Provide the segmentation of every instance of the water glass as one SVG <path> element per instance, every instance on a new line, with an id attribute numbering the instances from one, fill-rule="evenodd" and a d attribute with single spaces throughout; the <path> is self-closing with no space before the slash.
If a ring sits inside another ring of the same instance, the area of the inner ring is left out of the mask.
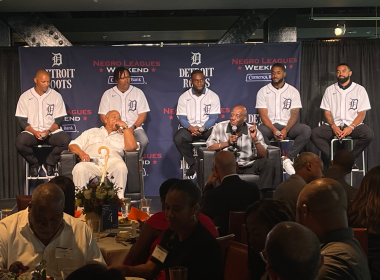
<path id="1" fill-rule="evenodd" d="M 171 280 L 187 280 L 187 277 L 188 271 L 187 267 L 180 266 L 176 266 L 169 269 L 170 279 Z"/>
<path id="2" fill-rule="evenodd" d="M 91 230 L 94 238 L 97 241 L 99 241 L 100 228 L 101 222 L 102 221 L 94 219 L 90 219 L 86 221 L 87 225 Z"/>
<path id="3" fill-rule="evenodd" d="M 140 200 L 140 204 L 141 210 L 143 210 L 145 212 L 149 215 L 150 213 L 149 209 L 150 209 L 152 199 L 142 199 Z"/>
<path id="4" fill-rule="evenodd" d="M 131 199 L 129 198 L 124 198 L 123 201 L 123 205 L 121 211 L 122 209 L 121 213 L 122 211 L 122 217 L 124 217 L 124 218 L 128 216 L 129 211 L 129 207 L 131 203 Z"/>

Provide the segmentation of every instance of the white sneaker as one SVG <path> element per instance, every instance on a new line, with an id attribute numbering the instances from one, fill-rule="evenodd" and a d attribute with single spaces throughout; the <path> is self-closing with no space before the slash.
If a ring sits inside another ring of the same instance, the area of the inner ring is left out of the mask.
<path id="1" fill-rule="evenodd" d="M 285 170 L 287 174 L 291 175 L 295 174 L 295 169 L 294 169 L 292 161 L 288 158 L 284 160 L 283 161 L 283 167 Z"/>

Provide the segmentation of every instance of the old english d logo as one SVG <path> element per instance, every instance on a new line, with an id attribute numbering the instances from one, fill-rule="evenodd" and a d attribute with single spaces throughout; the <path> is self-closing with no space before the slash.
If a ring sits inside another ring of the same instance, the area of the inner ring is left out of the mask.
<path id="1" fill-rule="evenodd" d="M 351 101 L 349 103 L 349 110 L 357 110 L 358 103 L 358 99 L 351 99 Z"/>
<path id="2" fill-rule="evenodd" d="M 137 107 L 137 101 L 135 100 L 131 100 L 129 103 L 129 111 L 136 111 Z"/>
<path id="3" fill-rule="evenodd" d="M 54 104 L 47 104 L 46 111 L 46 116 L 51 115 L 49 116 L 53 116 L 54 110 Z"/>
<path id="4" fill-rule="evenodd" d="M 289 98 L 284 98 L 283 105 L 283 109 L 285 109 L 289 110 L 291 107 L 292 100 Z"/>

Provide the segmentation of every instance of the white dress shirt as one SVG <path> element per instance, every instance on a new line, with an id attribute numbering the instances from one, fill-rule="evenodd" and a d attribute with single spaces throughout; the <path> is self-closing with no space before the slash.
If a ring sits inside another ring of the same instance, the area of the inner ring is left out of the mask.
<path id="1" fill-rule="evenodd" d="M 17 260 L 28 266 L 33 270 L 43 260 L 47 260 L 47 275 L 56 278 L 61 279 L 61 270 L 65 268 L 72 268 L 76 269 L 81 267 L 88 263 L 96 261 L 101 263 L 105 263 L 97 244 L 93 238 L 90 230 L 85 223 L 70 216 L 63 212 L 63 226 L 46 247 L 34 234 L 30 227 L 28 216 L 28 208 L 0 221 L 0 267 L 7 268 Z M 63 250 L 67 252 L 65 257 L 59 256 L 60 250 Z"/>

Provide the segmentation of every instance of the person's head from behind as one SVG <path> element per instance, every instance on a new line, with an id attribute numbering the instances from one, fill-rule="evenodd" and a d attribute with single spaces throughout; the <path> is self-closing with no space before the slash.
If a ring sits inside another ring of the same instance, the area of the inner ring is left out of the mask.
<path id="1" fill-rule="evenodd" d="M 65 205 L 64 212 L 72 216 L 74 216 L 75 204 L 75 186 L 72 180 L 69 178 L 65 176 L 57 176 L 50 180 L 50 183 L 56 184 L 57 185 L 61 188 L 64 193 L 65 197 Z"/>
<path id="2" fill-rule="evenodd" d="M 332 179 L 326 178 L 322 178 L 313 181 L 305 186 L 300 193 L 297 201 L 296 218 L 297 222 L 309 228 L 320 238 L 326 233 L 330 231 L 343 228 L 347 228 L 348 225 L 347 220 L 347 195 L 340 183 Z"/>
<path id="3" fill-rule="evenodd" d="M 308 183 L 316 179 L 322 178 L 323 176 L 323 163 L 321 159 L 316 155 L 314 153 L 308 152 L 303 152 L 295 159 L 294 164 L 294 168 L 296 172 L 296 174 L 300 176 L 304 179 L 306 183 Z"/>
<path id="4" fill-rule="evenodd" d="M 334 168 L 338 169 L 348 174 L 350 173 L 355 162 L 355 159 L 352 153 L 344 149 L 340 150 L 335 154 L 333 159 L 331 162 L 331 167 Z"/>
<path id="5" fill-rule="evenodd" d="M 169 190 L 166 197 L 165 204 L 165 215 L 171 229 L 177 231 L 185 231 L 192 228 L 197 221 L 198 214 L 200 209 L 200 201 L 201 195 L 200 190 L 194 183 L 189 180 L 181 180 L 174 184 Z"/>
<path id="6" fill-rule="evenodd" d="M 312 231 L 306 227 L 294 222 L 281 222 L 275 226 L 267 235 L 264 254 L 267 264 L 267 268 L 266 269 L 271 280 L 291 280 L 295 279 L 300 280 L 312 280 L 317 279 L 322 260 L 320 249 L 320 243 L 317 236 Z"/>
<path id="7" fill-rule="evenodd" d="M 214 162 L 214 171 L 216 175 L 219 182 L 226 176 L 232 174 L 236 174 L 237 167 L 237 163 L 235 157 L 235 156 L 232 152 L 226 151 L 219 151 L 215 157 Z"/>
<path id="8" fill-rule="evenodd" d="M 367 172 L 361 182 L 358 190 L 349 208 L 348 213 L 348 217 L 350 221 L 354 227 L 359 227 L 368 228 L 369 233 L 373 233 L 380 234 L 380 211 L 379 213 L 380 205 L 380 166 L 376 166 Z"/>
<path id="9" fill-rule="evenodd" d="M 249 251 L 251 253 L 255 253 L 257 254 L 264 250 L 266 237 L 269 231 L 277 224 L 284 221 L 294 221 L 294 216 L 293 214 L 286 204 L 282 201 L 270 199 L 262 199 L 249 206 L 246 210 L 245 219 L 247 231 L 247 235 Z"/>
<path id="10" fill-rule="evenodd" d="M 45 183 L 40 185 L 34 190 L 29 208 L 29 213 L 28 217 L 30 226 L 34 233 L 40 241 L 46 245 L 48 244 L 58 231 L 62 225 L 63 221 L 63 211 L 65 203 L 65 197 L 63 191 L 57 185 L 50 183 Z"/>
<path id="11" fill-rule="evenodd" d="M 162 206 L 162 211 L 165 211 L 165 202 L 166 196 L 168 192 L 168 191 L 173 185 L 179 181 L 181 180 L 177 178 L 171 178 L 169 179 L 168 179 L 162 183 L 159 189 L 159 193 Z"/>
<path id="12" fill-rule="evenodd" d="M 87 264 L 71 273 L 65 280 L 123 280 L 125 279 L 122 274 L 118 269 L 114 268 L 109 268 L 109 269 L 104 265 L 100 263 L 90 263 L 92 264 Z"/>

